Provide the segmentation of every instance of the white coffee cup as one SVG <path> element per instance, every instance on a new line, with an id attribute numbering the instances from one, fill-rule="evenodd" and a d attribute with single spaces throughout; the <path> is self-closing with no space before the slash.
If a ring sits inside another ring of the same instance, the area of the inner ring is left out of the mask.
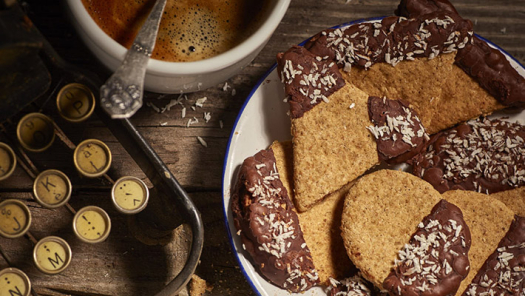
<path id="1" fill-rule="evenodd" d="M 291 0 L 268 0 L 268 8 L 262 16 L 260 24 L 257 30 L 240 44 L 223 53 L 213 57 L 202 60 L 190 62 L 168 62 L 154 59 L 150 59 L 147 67 L 144 88 L 148 91 L 160 93 L 185 93 L 203 90 L 223 82 L 236 74 L 253 60 L 266 44 L 283 18 Z M 81 0 L 66 0 L 67 11 L 76 30 L 86 45 L 97 58 L 111 71 L 115 71 L 123 59 L 127 49 L 107 35 L 94 21 L 84 6 Z"/>

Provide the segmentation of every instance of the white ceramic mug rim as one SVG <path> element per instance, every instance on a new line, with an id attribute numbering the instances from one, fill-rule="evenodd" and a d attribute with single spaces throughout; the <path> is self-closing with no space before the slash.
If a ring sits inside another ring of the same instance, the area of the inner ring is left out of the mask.
<path id="1" fill-rule="evenodd" d="M 246 53 L 250 53 L 254 50 L 269 38 L 281 21 L 289 5 L 291 0 L 277 0 L 277 2 L 259 28 L 249 37 L 240 44 L 226 52 L 207 59 L 193 62 L 168 62 L 154 59 L 150 59 L 147 69 L 148 73 L 155 74 L 194 74 L 207 73 L 220 70 L 233 64 L 244 57 Z M 107 35 L 96 23 L 91 17 L 86 9 L 80 0 L 67 0 L 74 17 L 78 21 L 85 31 L 88 36 L 103 50 L 112 56 L 116 59 L 122 61 L 127 49 Z"/>

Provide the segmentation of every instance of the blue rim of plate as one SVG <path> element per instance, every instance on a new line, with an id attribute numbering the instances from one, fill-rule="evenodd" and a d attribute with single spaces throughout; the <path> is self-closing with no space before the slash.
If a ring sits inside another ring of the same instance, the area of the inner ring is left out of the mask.
<path id="1" fill-rule="evenodd" d="M 228 221 L 228 207 L 224 204 L 225 196 L 224 197 L 225 189 L 225 174 L 228 163 L 228 158 L 230 151 L 233 138 L 240 118 L 249 102 L 270 74 L 276 69 L 277 65 L 275 62 L 266 73 L 260 78 L 247 97 L 240 110 L 236 118 L 229 137 L 223 165 L 222 180 L 222 192 L 224 220 L 228 236 L 229 242 L 234 253 L 238 264 L 245 278 L 255 293 L 260 296 L 262 295 L 253 282 L 251 278 L 246 271 L 242 263 L 241 264 L 240 254 L 235 246 L 232 234 L 230 230 L 230 221 Z M 475 36 L 484 41 L 492 47 L 500 51 L 507 57 L 511 59 L 522 68 L 525 69 L 525 67 L 515 58 L 500 47 L 487 39 L 474 33 Z M 356 20 L 337 25 L 328 29 L 336 29 L 346 27 L 354 24 L 381 20 L 386 17 L 375 17 Z M 297 45 L 302 46 L 314 36 L 312 36 Z M 228 180 L 230 185 L 232 180 Z"/>

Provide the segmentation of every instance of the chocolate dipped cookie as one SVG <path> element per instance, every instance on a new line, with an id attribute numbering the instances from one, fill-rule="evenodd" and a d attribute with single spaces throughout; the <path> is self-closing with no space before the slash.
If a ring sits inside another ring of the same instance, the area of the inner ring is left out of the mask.
<path id="1" fill-rule="evenodd" d="M 413 166 L 413 173 L 432 184 L 436 190 L 442 193 L 449 190 L 457 189 L 475 191 L 489 194 L 516 188 L 525 184 L 525 126 L 518 123 L 512 123 L 496 119 L 479 118 L 439 133 L 432 136 L 426 148 L 412 160 Z"/>
<path id="2" fill-rule="evenodd" d="M 500 242 L 496 250 L 490 255 L 462 295 L 465 296 L 488 295 L 498 295 L 502 296 L 519 295 L 523 295 L 525 291 L 525 231 L 525 217 L 516 216 L 504 238 Z"/>
<path id="3" fill-rule="evenodd" d="M 305 241 L 309 247 L 314 265 L 318 273 L 320 284 L 327 285 L 331 282 L 331 278 L 341 279 L 356 274 L 357 270 L 354 265 L 347 256 L 340 232 L 341 221 L 344 198 L 352 184 L 349 184 L 332 194 L 308 211 L 298 213 L 299 220 Z M 277 169 L 280 173 L 281 180 L 291 199 L 294 200 L 293 179 L 293 171 L 292 146 L 291 142 L 279 142 L 275 141 L 270 147 L 275 156 Z"/>
<path id="4" fill-rule="evenodd" d="M 422 221 L 408 243 L 399 252 L 398 258 L 395 262 L 395 266 L 383 283 L 383 288 L 389 291 L 389 295 L 403 295 L 407 296 L 426 295 L 451 295 L 455 294 L 460 284 L 469 272 L 470 266 L 468 255 L 471 243 L 470 231 L 463 218 L 461 210 L 456 206 L 442 199 Z"/>
<path id="5" fill-rule="evenodd" d="M 381 20 L 356 24 L 341 28 L 324 30 L 313 37 L 303 47 L 295 46 L 286 52 L 277 55 L 278 72 L 283 82 L 290 106 L 294 152 L 294 180 L 297 209 L 302 212 L 307 210 L 331 193 L 355 179 L 384 159 L 384 155 L 371 140 L 380 138 L 371 128 L 372 137 L 361 130 L 371 125 L 365 115 L 364 102 L 372 97 L 403 101 L 416 115 L 427 133 L 432 134 L 461 122 L 511 106 L 521 106 L 525 100 L 522 95 L 525 81 L 510 65 L 509 61 L 498 51 L 493 49 L 474 35 L 472 22 L 462 18 L 449 1 L 413 0 L 401 2 L 397 10 L 398 16 L 387 17 Z M 422 146 L 412 146 L 406 150 L 406 157 L 397 157 L 398 162 L 406 160 Z M 504 72 L 500 77 L 494 73 L 499 68 Z M 371 151 L 378 151 L 377 156 Z"/>
<path id="6" fill-rule="evenodd" d="M 412 235 L 417 229 L 424 217 L 430 214 L 433 207 L 442 199 L 440 194 L 428 183 L 410 174 L 401 171 L 381 170 L 361 177 L 351 189 L 345 199 L 342 216 L 341 233 L 348 256 L 360 271 L 364 278 L 371 282 L 377 287 L 383 289 L 383 282 L 388 276 L 393 267 L 399 251 L 408 243 Z"/>
<path id="7" fill-rule="evenodd" d="M 319 282 L 318 275 L 313 264 L 309 248 L 305 242 L 296 212 L 281 181 L 272 149 L 261 151 L 253 156 L 246 159 L 241 166 L 237 182 L 231 198 L 234 223 L 242 242 L 243 247 L 250 256 L 255 267 L 264 277 L 277 286 L 292 292 L 299 292 L 307 290 Z"/>
<path id="8" fill-rule="evenodd" d="M 507 232 L 514 218 L 514 213 L 501 202 L 487 195 L 471 191 L 457 190 L 450 190 L 441 195 L 443 198 L 459 207 L 463 214 L 464 219 L 470 230 L 471 234 L 471 247 L 469 252 L 470 270 L 469 274 L 461 284 L 456 294 L 457 296 L 462 295 L 491 253 L 496 249 L 498 244 Z"/>

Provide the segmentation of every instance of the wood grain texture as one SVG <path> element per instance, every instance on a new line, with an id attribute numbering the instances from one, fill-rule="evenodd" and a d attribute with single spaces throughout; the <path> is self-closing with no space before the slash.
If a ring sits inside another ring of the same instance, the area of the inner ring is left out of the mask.
<path id="1" fill-rule="evenodd" d="M 275 62 L 275 55 L 304 40 L 323 29 L 353 20 L 392 14 L 399 1 L 391 0 L 308 0 L 298 1 L 294 0 L 272 38 L 252 63 L 227 82 L 230 88 L 224 91 L 224 83 L 200 92 L 189 94 L 182 102 L 187 111 L 185 119 L 181 117 L 182 106 L 178 105 L 160 114 L 150 107 L 143 107 L 132 120 L 193 199 L 202 213 L 205 229 L 205 244 L 197 274 L 214 288 L 205 295 L 250 295 L 254 294 L 239 268 L 230 246 L 223 219 L 221 186 L 224 157 L 230 133 L 240 109 L 255 84 Z M 0 237 L 0 244 L 14 264 L 28 273 L 38 295 L 150 295 L 157 291 L 179 271 L 189 245 L 189 229 L 182 227 L 176 230 L 170 243 L 164 246 L 147 246 L 134 239 L 128 226 L 128 218 L 117 213 L 112 207 L 109 197 L 110 184 L 102 180 L 87 180 L 80 178 L 72 168 L 71 151 L 57 140 L 50 152 L 32 156 L 40 169 L 53 168 L 64 169 L 77 187 L 70 203 L 76 209 L 89 204 L 96 204 L 106 209 L 112 218 L 114 228 L 107 242 L 96 245 L 83 244 L 74 237 L 71 227 L 71 214 L 64 209 L 46 210 L 34 202 L 31 196 L 32 180 L 19 166 L 11 178 L 0 183 L 0 199 L 15 198 L 25 201 L 33 214 L 33 223 L 30 232 L 39 239 L 52 234 L 62 236 L 71 244 L 74 256 L 70 267 L 61 275 L 47 276 L 37 272 L 31 260 L 32 244 L 25 238 L 8 240 Z M 525 1 L 498 0 L 458 0 L 453 2 L 460 14 L 475 22 L 475 32 L 497 44 L 523 64 L 525 60 Z M 59 1 L 46 1 L 30 0 L 21 3 L 29 17 L 57 51 L 66 61 L 96 73 L 104 80 L 110 74 L 96 60 L 82 43 L 65 16 Z M 125 175 L 133 175 L 146 179 L 144 174 L 103 124 L 94 119 L 83 125 L 61 125 L 65 133 L 77 143 L 82 139 L 95 137 L 107 142 L 113 153 L 113 165 L 108 174 L 114 178 Z M 179 95 L 161 95 L 147 92 L 145 100 L 159 107 L 165 106 Z M 208 97 L 203 107 L 192 108 L 197 98 Z M 188 119 L 196 117 L 199 122 L 187 127 Z M 207 148 L 198 143 L 197 135 L 207 141 Z M 210 112 L 211 120 L 205 123 L 203 113 Z M 0 270 L 8 264 L 0 256 Z"/>

